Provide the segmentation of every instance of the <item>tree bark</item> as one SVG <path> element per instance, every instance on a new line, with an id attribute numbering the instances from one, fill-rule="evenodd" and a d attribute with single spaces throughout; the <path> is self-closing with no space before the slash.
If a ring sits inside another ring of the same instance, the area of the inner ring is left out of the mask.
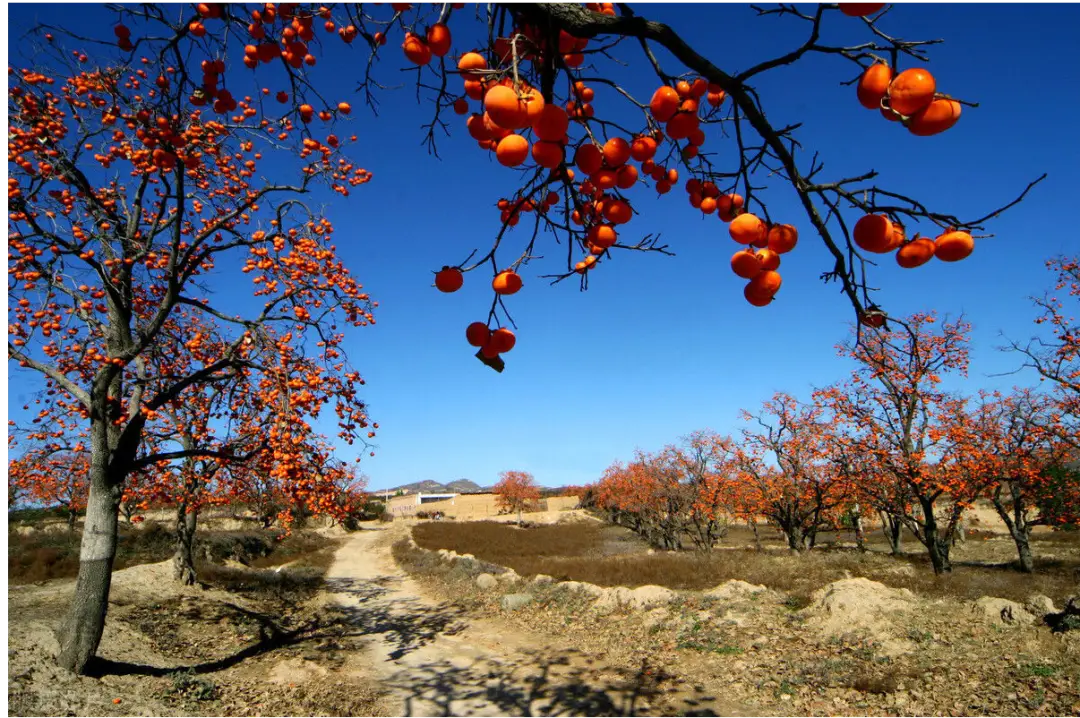
<path id="1" fill-rule="evenodd" d="M 923 525 L 922 538 L 928 551 L 935 574 L 940 575 L 951 573 L 952 568 L 949 555 L 952 541 L 950 535 L 941 536 L 933 508 L 933 504 L 926 500 L 922 502 Z"/>
<path id="2" fill-rule="evenodd" d="M 759 552 L 763 551 L 763 548 L 757 526 L 756 521 L 752 520 L 748 522 L 752 530 L 754 536 L 755 546 L 756 550 Z"/>
<path id="3" fill-rule="evenodd" d="M 799 526 L 790 525 L 786 527 L 782 527 L 788 542 L 790 549 L 800 553 L 804 552 L 807 548 L 807 536 Z"/>
<path id="4" fill-rule="evenodd" d="M 103 456 L 92 469 L 80 555 L 80 562 L 73 601 L 58 636 L 60 647 L 58 666 L 79 674 L 84 673 L 88 663 L 95 655 L 103 632 L 107 610 L 112 570 L 116 552 L 120 489 L 106 481 Z"/>
<path id="5" fill-rule="evenodd" d="M 176 549 L 173 561 L 175 579 L 185 585 L 192 585 L 196 582 L 197 576 L 195 565 L 193 547 L 197 524 L 198 512 L 197 508 L 188 510 L 187 501 L 182 501 L 177 511 L 176 534 Z"/>
<path id="6" fill-rule="evenodd" d="M 890 547 L 890 553 L 895 556 L 902 554 L 902 530 L 903 526 L 899 519 L 890 512 L 882 511 L 881 514 L 883 532 Z"/>
<path id="7" fill-rule="evenodd" d="M 1031 525 L 1027 519 L 1026 508 L 1022 492 L 1015 482 L 1009 481 L 1011 512 L 1004 502 L 1001 495 L 1003 487 L 999 484 L 992 496 L 992 502 L 996 510 L 1008 529 L 1018 551 L 1019 571 L 1031 574 L 1034 570 L 1034 561 L 1030 543 Z"/>
<path id="8" fill-rule="evenodd" d="M 866 551 L 865 535 L 860 506 L 856 504 L 852 513 L 852 522 L 855 535 L 856 546 L 859 551 Z"/>

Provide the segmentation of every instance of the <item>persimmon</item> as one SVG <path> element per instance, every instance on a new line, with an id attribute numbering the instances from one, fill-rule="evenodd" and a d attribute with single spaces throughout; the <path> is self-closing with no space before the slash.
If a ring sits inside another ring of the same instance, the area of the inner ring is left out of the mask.
<path id="1" fill-rule="evenodd" d="M 529 155 L 529 143 L 522 135 L 510 134 L 500 139 L 496 148 L 496 157 L 500 164 L 509 167 L 515 167 L 523 163 Z"/>
<path id="2" fill-rule="evenodd" d="M 893 239 L 893 226 L 888 217 L 882 214 L 868 214 L 858 220 L 853 229 L 852 236 L 857 246 L 863 250 L 875 253 L 884 253 L 890 251 Z"/>
<path id="3" fill-rule="evenodd" d="M 541 140 L 533 143 L 532 148 L 532 154 L 533 158 L 539 166 L 549 169 L 553 169 L 559 166 L 562 162 L 564 158 L 564 152 L 563 148 L 560 144 Z"/>
<path id="4" fill-rule="evenodd" d="M 338 112 L 342 114 L 347 115 L 351 113 L 351 105 L 347 102 L 338 102 L 337 108 Z"/>
<path id="5" fill-rule="evenodd" d="M 725 222 L 731 222 L 742 211 L 744 204 L 744 200 L 742 196 L 737 194 L 727 194 L 717 198 L 718 217 Z"/>
<path id="6" fill-rule="evenodd" d="M 798 239 L 798 234 L 797 230 L 794 226 L 787 224 L 774 225 L 769 229 L 767 237 L 768 241 L 768 248 L 778 254 L 783 254 L 789 252 L 796 246 Z"/>
<path id="7" fill-rule="evenodd" d="M 639 177 L 639 173 L 637 168 L 630 164 L 626 164 L 617 171 L 616 186 L 621 189 L 629 189 L 635 186 Z"/>
<path id="8" fill-rule="evenodd" d="M 667 122 L 666 129 L 667 135 L 674 140 L 686 139 L 695 130 L 699 127 L 700 121 L 696 114 L 689 112 L 680 112 L 676 114 Z"/>
<path id="9" fill-rule="evenodd" d="M 924 237 L 919 237 L 899 248 L 896 253 L 896 258 L 897 264 L 903 268 L 916 268 L 930 261 L 934 256 L 936 247 L 934 241 Z"/>
<path id="10" fill-rule="evenodd" d="M 632 211 L 628 203 L 623 200 L 614 200 L 616 201 L 606 203 L 603 212 L 605 218 L 612 224 L 623 224 L 629 222 L 633 217 Z"/>
<path id="11" fill-rule="evenodd" d="M 449 30 L 445 24 L 441 23 L 437 23 L 429 27 L 426 33 L 426 41 L 431 50 L 432 54 L 437 57 L 443 57 L 449 52 L 451 44 L 451 35 Z"/>
<path id="12" fill-rule="evenodd" d="M 911 68 L 900 73 L 890 83 L 887 94 L 890 108 L 903 116 L 910 116 L 930 105 L 933 100 L 936 89 L 935 79 L 930 72 L 922 68 Z"/>
<path id="13" fill-rule="evenodd" d="M 617 183 L 617 173 L 611 170 L 605 168 L 599 170 L 590 177 L 599 190 L 606 190 L 614 188 Z"/>
<path id="14" fill-rule="evenodd" d="M 444 266 L 440 271 L 436 273 L 435 282 L 436 287 L 441 291 L 447 293 L 451 293 L 460 289 L 463 285 L 463 275 L 460 268 Z"/>
<path id="15" fill-rule="evenodd" d="M 892 238 L 887 251 L 892 251 L 897 249 L 905 243 L 907 238 L 904 225 L 898 222 L 893 222 L 893 229 Z"/>
<path id="16" fill-rule="evenodd" d="M 406 58 L 411 62 L 419 66 L 424 66 L 430 63 L 432 56 L 432 50 L 422 38 L 410 32 L 407 32 L 402 46 Z"/>
<path id="17" fill-rule="evenodd" d="M 482 322 L 474 322 L 465 328 L 465 339 L 474 347 L 480 348 L 484 346 L 491 335 L 491 330 Z"/>
<path id="18" fill-rule="evenodd" d="M 478 52 L 467 52 L 460 57 L 457 67 L 463 78 L 478 80 L 483 77 L 483 70 L 487 70 L 488 66 L 486 58 Z"/>
<path id="19" fill-rule="evenodd" d="M 655 91 L 650 101 L 650 110 L 654 118 L 661 122 L 668 122 L 675 114 L 678 111 L 681 99 L 675 89 L 667 85 L 663 85 Z"/>
<path id="20" fill-rule="evenodd" d="M 638 137 L 631 143 L 630 150 L 631 157 L 636 161 L 643 162 L 652 159 L 655 155 L 657 149 L 657 145 L 656 141 L 649 137 Z"/>
<path id="21" fill-rule="evenodd" d="M 864 17 L 868 15 L 873 14 L 885 7 L 886 3 L 842 3 L 838 6 L 843 14 L 852 17 Z"/>
<path id="22" fill-rule="evenodd" d="M 521 129 L 529 126 L 529 118 L 527 106 L 512 88 L 498 85 L 488 90 L 484 97 L 484 107 L 486 112 L 497 125 L 510 130 Z"/>
<path id="23" fill-rule="evenodd" d="M 729 235 L 737 242 L 741 244 L 751 244 L 765 239 L 767 242 L 767 228 L 764 222 L 753 213 L 744 213 L 734 218 L 729 225 Z"/>
<path id="24" fill-rule="evenodd" d="M 531 126 L 543 113 L 546 103 L 541 93 L 535 88 L 530 87 L 522 91 L 521 95 L 522 101 L 526 107 L 528 124 L 525 126 Z"/>
<path id="25" fill-rule="evenodd" d="M 882 100 L 888 91 L 893 75 L 892 70 L 888 64 L 881 62 L 875 62 L 864 71 L 857 84 L 857 94 L 858 100 L 862 106 L 868 109 L 880 109 Z"/>
<path id="26" fill-rule="evenodd" d="M 523 285 L 521 277 L 512 270 L 507 269 L 497 274 L 493 279 L 492 286 L 495 292 L 501 295 L 512 295 L 521 289 Z"/>
<path id="27" fill-rule="evenodd" d="M 756 307 L 765 307 L 773 301 L 773 295 L 757 291 L 753 285 L 749 283 L 744 287 L 743 294 L 747 302 Z"/>
<path id="28" fill-rule="evenodd" d="M 514 334 L 511 330 L 504 328 L 500 328 L 493 331 L 488 341 L 497 353 L 504 353 L 510 351 L 516 345 L 516 338 Z"/>
<path id="29" fill-rule="evenodd" d="M 779 253 L 767 248 L 760 249 L 755 253 L 759 260 L 763 270 L 772 271 L 779 268 L 781 261 Z"/>
<path id="30" fill-rule="evenodd" d="M 453 104 L 453 108 L 456 114 L 463 115 L 469 112 L 469 107 L 468 102 L 466 98 L 457 98 Z"/>
<path id="31" fill-rule="evenodd" d="M 569 126 L 569 118 L 564 109 L 556 105 L 546 103 L 539 114 L 533 119 L 532 128 L 539 139 L 552 142 L 561 142 L 566 136 Z"/>
<path id="32" fill-rule="evenodd" d="M 974 242 L 970 233 L 964 231 L 952 230 L 941 234 L 934 242 L 935 247 L 934 256 L 943 261 L 950 262 L 959 261 L 969 256 L 974 248 Z"/>
<path id="33" fill-rule="evenodd" d="M 781 275 L 775 270 L 763 270 L 752 278 L 747 286 L 749 293 L 758 297 L 773 297 L 777 293 L 781 286 Z"/>
<path id="34" fill-rule="evenodd" d="M 731 259 L 731 267 L 734 273 L 738 276 L 745 279 L 752 279 L 763 270 L 759 256 L 753 252 L 747 249 L 743 249 L 736 252 Z"/>
<path id="35" fill-rule="evenodd" d="M 596 225 L 591 229 L 587 235 L 587 240 L 592 244 L 602 249 L 607 249 L 614 245 L 617 241 L 617 234 L 615 230 L 612 226 L 602 224 Z"/>
<path id="36" fill-rule="evenodd" d="M 929 105 L 913 114 L 906 123 L 907 129 L 916 136 L 931 136 L 946 131 L 956 124 L 960 117 L 962 108 L 960 103 L 951 99 L 934 99 Z"/>
<path id="37" fill-rule="evenodd" d="M 599 148 L 589 141 L 585 141 L 577 150 L 575 154 L 574 163 L 579 169 L 587 175 L 591 175 L 597 172 L 603 164 L 603 156 Z"/>
<path id="38" fill-rule="evenodd" d="M 602 154 L 607 166 L 613 169 L 616 169 L 624 165 L 631 155 L 630 144 L 624 139 L 620 137 L 615 137 L 606 141 L 603 147 Z"/>

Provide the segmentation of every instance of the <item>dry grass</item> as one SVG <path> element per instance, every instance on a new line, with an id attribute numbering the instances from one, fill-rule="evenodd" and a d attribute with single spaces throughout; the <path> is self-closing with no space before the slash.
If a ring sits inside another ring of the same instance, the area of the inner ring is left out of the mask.
<path id="1" fill-rule="evenodd" d="M 207 568 L 226 559 L 237 560 L 252 566 L 262 568 L 275 566 L 302 558 L 314 561 L 332 560 L 333 549 L 338 545 L 333 539 L 314 533 L 298 532 L 279 541 L 275 530 L 261 531 L 210 531 L 196 533 L 196 555 L 204 559 L 208 554 L 212 562 L 202 562 Z M 27 534 L 9 531 L 9 581 L 14 585 L 76 576 L 78 571 L 81 531 L 65 531 L 37 531 Z M 118 570 L 141 564 L 161 562 L 170 558 L 174 551 L 174 535 L 166 526 L 151 521 L 141 527 L 120 526 L 114 569 Z"/>
<path id="2" fill-rule="evenodd" d="M 596 523 L 569 523 L 522 529 L 504 524 L 482 522 L 419 524 L 414 529 L 414 538 L 419 546 L 430 549 L 444 548 L 475 555 L 478 559 L 514 569 L 523 576 L 547 574 L 561 580 L 578 580 L 604 586 L 662 585 L 677 590 L 704 590 L 734 578 L 789 593 L 803 604 L 810 593 L 830 582 L 850 576 L 861 576 L 898 588 L 907 588 L 926 597 L 952 597 L 971 601 L 986 594 L 1022 601 L 1035 592 L 1045 594 L 1059 603 L 1077 592 L 1075 573 L 1080 566 L 1079 535 L 1058 533 L 1038 537 L 1041 550 L 1052 544 L 1059 555 L 1064 550 L 1071 557 L 1040 561 L 1034 575 L 1024 575 L 1008 565 L 977 561 L 982 542 L 973 535 L 950 576 L 935 577 L 920 546 L 909 544 L 910 554 L 894 558 L 878 548 L 864 553 L 845 548 L 825 548 L 830 541 L 819 542 L 819 548 L 798 557 L 779 547 L 774 537 L 764 537 L 766 550 L 759 552 L 746 545 L 749 530 L 733 531 L 726 543 L 734 547 L 703 554 L 691 552 L 646 554 L 644 545 L 636 544 L 636 552 L 612 555 L 605 547 L 616 541 L 625 546 L 635 545 L 621 529 Z"/>

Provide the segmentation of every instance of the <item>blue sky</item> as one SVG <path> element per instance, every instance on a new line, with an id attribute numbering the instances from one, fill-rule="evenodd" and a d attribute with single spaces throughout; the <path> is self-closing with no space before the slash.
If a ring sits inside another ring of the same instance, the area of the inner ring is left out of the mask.
<path id="1" fill-rule="evenodd" d="M 487 249 L 499 226 L 494 202 L 514 191 L 516 175 L 476 148 L 460 118 L 452 116 L 452 137 L 440 139 L 441 161 L 427 155 L 420 144 L 430 112 L 409 89 L 381 92 L 379 117 L 372 116 L 353 92 L 364 55 L 331 41 L 314 74 L 327 96 L 353 102 L 353 118 L 337 134 L 357 133 L 363 140 L 351 153 L 375 178 L 344 201 L 325 197 L 343 259 L 379 303 L 377 325 L 352 331 L 347 345 L 352 360 L 368 381 L 363 394 L 380 426 L 376 455 L 360 464 L 375 489 L 423 479 L 494 482 L 502 469 L 528 470 L 544 485 L 591 483 L 614 460 L 628 458 L 636 447 L 652 451 L 696 429 L 738 430 L 740 408 L 755 409 L 779 389 L 807 399 L 811 389 L 845 377 L 851 366 L 834 352 L 852 320 L 851 308 L 835 288 L 817 279 L 831 264 L 788 186 L 773 180 L 767 193 L 771 214 L 800 228 L 800 245 L 783 259 L 784 287 L 771 307 L 749 307 L 728 263 L 735 246 L 722 222 L 691 209 L 681 188 L 662 198 L 643 186 L 630 194 L 641 215 L 626 227 L 633 235 L 660 231 L 677 257 L 621 253 L 594 272 L 587 293 L 568 282 L 552 287 L 538 277 L 561 268 L 565 249 L 548 242 L 540 259 L 524 268 L 525 288 L 507 302 L 520 330 L 501 376 L 478 362 L 463 337 L 466 324 L 485 319 L 491 296 L 486 270 L 466 275 L 465 289 L 447 296 L 431 287 L 433 269 L 460 262 L 473 248 Z M 997 237 L 978 241 L 973 256 L 958 264 L 934 262 L 915 270 L 901 270 L 888 255 L 872 275 L 879 303 L 896 315 L 929 309 L 965 317 L 974 324 L 971 378 L 952 387 L 971 390 L 1031 383 L 1031 375 L 987 376 L 1017 368 L 1018 357 L 997 352 L 1002 333 L 1020 340 L 1035 330 L 1030 296 L 1051 286 L 1045 259 L 1077 248 L 1071 213 L 1080 184 L 1080 141 L 1066 132 L 1080 114 L 1075 92 L 1080 73 L 1069 50 L 1080 16 L 1076 5 L 896 5 L 881 26 L 895 37 L 947 40 L 929 51 L 939 90 L 981 103 L 944 135 L 919 139 L 858 105 L 853 87 L 838 84 L 854 77 L 853 65 L 833 58 L 816 58 L 770 74 L 756 84 L 772 123 L 804 122 L 798 139 L 821 153 L 829 179 L 879 169 L 880 183 L 962 217 L 975 217 L 1009 200 L 1040 173 L 1050 174 L 1026 201 L 987 226 Z M 789 18 L 759 17 L 745 5 L 652 5 L 639 12 L 667 23 L 729 73 L 796 46 L 805 37 L 803 23 Z M 655 86 L 633 45 L 617 51 L 631 66 L 615 73 L 637 97 L 647 98 Z M 395 30 L 377 72 L 387 85 L 410 82 Z M 834 13 L 824 39 L 854 44 L 871 39 L 862 22 Z M 112 18 L 97 6 L 64 9 L 70 19 L 108 31 Z M 10 5 L 10 37 L 14 40 L 46 6 Z M 712 135 L 704 148 L 729 157 L 734 142 Z M 476 24 L 461 16 L 450 25 L 459 39 Z M 240 302 L 224 273 L 218 293 Z M 618 102 L 597 91 L 597 114 Z M 22 403 L 22 383 L 10 393 L 12 412 Z M 668 71 L 682 72 L 673 59 L 661 57 Z M 451 54 L 470 48 L 458 39 Z"/>

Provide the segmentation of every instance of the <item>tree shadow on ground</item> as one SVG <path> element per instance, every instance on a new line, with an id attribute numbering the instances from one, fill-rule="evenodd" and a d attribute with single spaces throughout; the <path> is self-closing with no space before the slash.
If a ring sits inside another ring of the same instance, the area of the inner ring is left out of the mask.
<path id="1" fill-rule="evenodd" d="M 548 715 L 628 716 L 657 715 L 710 716 L 720 715 L 753 715 L 745 707 L 730 705 L 699 687 L 687 685 L 660 667 L 644 663 L 636 669 L 609 665 L 572 649 L 526 649 L 493 657 L 470 657 L 470 648 L 464 644 L 451 655 L 440 654 L 431 660 L 419 653 L 393 673 L 383 685 L 398 695 L 405 715 L 496 715 L 519 716 Z M 450 604 L 427 605 L 417 599 L 389 597 L 401 579 L 389 576 L 368 580 L 337 578 L 326 580 L 326 591 L 346 598 L 343 604 L 322 605 L 301 623 L 290 627 L 279 625 L 280 618 L 227 603 L 223 604 L 259 625 L 259 640 L 223 658 L 186 665 L 152 665 L 98 658 L 90 666 L 90 676 L 131 675 L 165 677 L 175 673 L 213 674 L 286 648 L 331 641 L 338 645 L 379 635 L 393 647 L 388 658 L 397 662 L 440 638 L 455 635 L 466 627 L 464 609 Z"/>
<path id="2" fill-rule="evenodd" d="M 637 670 L 607 666 L 574 650 L 555 651 L 525 650 L 507 659 L 465 661 L 458 659 L 437 660 L 403 670 L 389 678 L 385 685 L 398 691 L 404 698 L 404 715 L 611 716 L 673 715 L 694 716 L 739 715 L 739 707 L 723 705 L 716 696 L 706 694 L 701 688 L 683 685 L 661 668 L 643 663 Z"/>
<path id="3" fill-rule="evenodd" d="M 384 634 L 396 647 L 390 657 L 396 660 L 444 635 L 452 635 L 463 629 L 465 624 L 461 620 L 463 609 L 449 604 L 429 606 L 416 601 L 401 600 L 390 603 L 377 601 L 390 591 L 396 579 L 390 576 L 372 580 L 340 578 L 326 580 L 327 591 L 349 596 L 355 605 L 328 604 L 318 608 L 314 614 L 296 626 L 287 627 L 279 624 L 275 616 L 243 608 L 233 603 L 223 602 L 224 607 L 257 623 L 259 637 L 257 641 L 225 657 L 196 664 L 160 666 L 113 660 L 98 656 L 87 666 L 87 675 L 98 678 L 108 675 L 139 675 L 162 677 L 179 671 L 200 674 L 216 673 L 251 659 L 285 648 L 326 640 L 356 639 Z"/>

